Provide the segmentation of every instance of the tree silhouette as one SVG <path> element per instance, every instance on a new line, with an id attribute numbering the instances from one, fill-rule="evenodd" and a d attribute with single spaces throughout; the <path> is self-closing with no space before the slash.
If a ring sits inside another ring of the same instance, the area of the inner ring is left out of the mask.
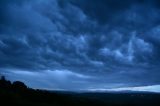
<path id="1" fill-rule="evenodd" d="M 1 80 L 3 81 L 7 81 L 6 80 L 5 76 L 1 76 Z"/>
<path id="2" fill-rule="evenodd" d="M 15 83 L 14 81 L 12 85 L 13 87 L 13 88 L 22 90 L 27 89 L 27 87 L 24 83 L 19 81 L 15 81 Z"/>
<path id="3" fill-rule="evenodd" d="M 1 88 L 10 89 L 11 85 L 11 82 L 7 80 L 6 80 L 5 76 L 1 76 L 0 82 L 0 86 Z"/>

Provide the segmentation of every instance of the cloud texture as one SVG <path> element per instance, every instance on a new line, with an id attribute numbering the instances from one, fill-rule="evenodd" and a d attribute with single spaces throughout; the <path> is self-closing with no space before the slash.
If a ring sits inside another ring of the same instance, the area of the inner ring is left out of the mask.
<path id="1" fill-rule="evenodd" d="M 33 86 L 37 84 L 49 89 L 84 89 L 100 87 L 105 88 L 109 88 L 123 86 L 127 86 L 160 84 L 159 76 L 160 76 L 160 34 L 160 7 L 159 9 L 160 2 L 157 0 L 124 0 L 123 2 L 119 0 L 47 0 L 0 0 L 0 66 L 2 74 L 6 73 L 12 80 L 17 79 L 19 75 L 16 70 L 18 70 L 22 73 L 24 73 L 24 78 L 26 81 L 29 77 L 27 73 L 37 73 L 50 84 L 46 85 L 41 81 L 31 85 Z M 65 81 L 62 77 L 67 76 L 67 81 L 73 81 L 75 77 L 77 81 L 83 82 L 82 86 L 75 87 L 73 83 L 66 84 L 57 82 L 59 78 L 62 78 L 62 82 Z M 53 77 L 62 73 L 65 75 L 58 78 L 48 79 L 46 74 L 47 70 L 52 73 Z M 57 86 L 50 86 L 51 82 L 55 83 Z M 11 76 L 13 72 L 15 76 Z M 88 76 L 89 78 L 81 76 Z M 44 78 L 43 74 L 46 75 Z"/>

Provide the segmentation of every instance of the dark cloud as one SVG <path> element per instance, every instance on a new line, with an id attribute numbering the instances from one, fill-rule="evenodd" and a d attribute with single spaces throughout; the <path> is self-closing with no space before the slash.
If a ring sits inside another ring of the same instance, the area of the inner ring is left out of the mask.
<path id="1" fill-rule="evenodd" d="M 134 5 L 141 4 L 146 3 L 144 4 L 148 3 L 148 0 L 144 1 L 145 0 L 123 0 L 123 2 L 119 0 L 100 0 L 102 1 L 95 0 L 91 1 L 81 0 L 76 1 L 74 0 L 70 0 L 73 4 L 78 6 L 79 7 L 92 19 L 96 20 L 102 24 L 105 24 L 106 22 L 113 21 L 112 18 L 116 16 L 120 13 L 121 13 L 126 10 L 127 10 Z"/>
<path id="2" fill-rule="evenodd" d="M 160 45 L 159 28 L 160 18 L 159 0 L 124 0 L 123 2 L 119 0 L 75 0 L 56 0 L 52 1 L 46 0 L 37 0 L 33 1 L 29 0 L 1 0 L 0 3 L 0 68 L 8 71 L 3 71 L 12 79 L 16 79 L 19 75 L 16 70 L 21 70 L 20 74 L 26 75 L 25 79 L 18 77 L 22 80 L 30 81 L 30 74 L 35 74 L 37 73 L 44 78 L 48 75 L 47 70 L 54 71 L 53 74 L 61 73 L 61 76 L 67 76 L 67 81 L 75 80 L 83 83 L 85 88 L 90 88 L 99 87 L 110 85 L 108 88 L 115 87 L 141 85 L 159 84 L 160 82 L 159 78 L 160 73 L 158 72 L 160 63 Z M 58 82 L 57 80 L 55 88 L 69 89 L 69 86 L 64 84 L 63 79 L 58 87 Z M 49 84 L 56 79 L 52 78 L 46 80 Z M 91 79 L 82 78 L 81 76 L 89 76 Z M 43 85 L 50 88 L 54 86 Z M 77 88 L 72 83 L 70 86 Z M 13 72 L 15 76 L 11 77 Z M 29 75 L 25 73 L 29 71 Z M 97 85 L 100 81 L 102 83 Z M 43 76 L 43 72 L 46 76 Z"/>

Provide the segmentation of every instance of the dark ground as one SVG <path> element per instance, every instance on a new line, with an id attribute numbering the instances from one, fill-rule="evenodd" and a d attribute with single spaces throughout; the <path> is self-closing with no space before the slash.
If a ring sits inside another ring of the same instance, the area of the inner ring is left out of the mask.
<path id="1" fill-rule="evenodd" d="M 0 83 L 0 106 L 8 106 L 6 105 L 13 106 L 11 105 L 20 106 L 160 106 L 160 94 L 156 93 L 146 92 L 117 92 L 99 93 L 83 93 L 63 92 L 59 92 L 55 91 L 51 92 L 42 90 L 35 90 L 27 87 L 24 83 L 17 81 L 12 83 L 4 78 L 1 78 Z"/>

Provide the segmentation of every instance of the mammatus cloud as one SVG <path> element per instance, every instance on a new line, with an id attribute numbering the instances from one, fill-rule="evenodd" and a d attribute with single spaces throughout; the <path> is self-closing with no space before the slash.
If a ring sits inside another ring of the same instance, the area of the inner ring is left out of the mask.
<path id="1" fill-rule="evenodd" d="M 100 50 L 100 54 L 108 57 L 111 57 L 118 61 L 123 62 L 129 63 L 133 63 L 137 56 L 135 55 L 145 55 L 150 54 L 148 55 L 152 54 L 152 45 L 150 43 L 146 42 L 142 39 L 137 37 L 135 32 L 133 32 L 133 35 L 132 33 L 131 37 L 128 42 L 124 43 L 123 43 L 116 48 L 112 50 L 109 48 L 105 47 L 101 49 Z M 122 39 L 121 37 L 120 39 Z"/>
<path id="2" fill-rule="evenodd" d="M 54 88 L 69 89 L 74 88 L 77 84 L 70 83 L 69 86 L 65 84 L 65 80 L 60 81 L 61 78 L 66 77 L 68 82 L 70 82 L 75 79 L 79 82 L 81 81 L 85 83 L 82 88 L 92 88 L 107 86 L 107 88 L 113 87 L 132 86 L 158 85 L 160 82 L 159 78 L 160 74 L 159 70 L 160 60 L 160 39 L 159 34 L 160 14 L 159 1 L 155 0 L 148 0 L 144 1 L 136 0 L 124 0 L 122 4 L 119 0 L 95 0 L 91 1 L 87 0 L 67 0 L 69 1 L 61 0 L 5 0 L 0 0 L 0 68 L 14 74 L 15 75 L 9 74 L 10 78 L 23 80 L 32 83 L 31 79 L 33 79 L 39 75 L 50 84 L 44 85 L 42 80 L 34 82 L 33 86 L 44 86 L 47 88 Z M 24 77 L 22 79 L 15 70 L 21 70 L 17 72 L 23 73 Z M 82 76 L 87 76 L 94 77 L 92 80 L 86 78 L 82 78 Z M 55 77 L 52 79 L 48 79 L 46 75 Z M 61 75 L 57 79 L 56 75 Z M 53 73 L 51 75 L 46 72 Z M 35 75 L 27 75 L 31 73 Z M 29 76 L 33 76 L 30 79 Z"/>

